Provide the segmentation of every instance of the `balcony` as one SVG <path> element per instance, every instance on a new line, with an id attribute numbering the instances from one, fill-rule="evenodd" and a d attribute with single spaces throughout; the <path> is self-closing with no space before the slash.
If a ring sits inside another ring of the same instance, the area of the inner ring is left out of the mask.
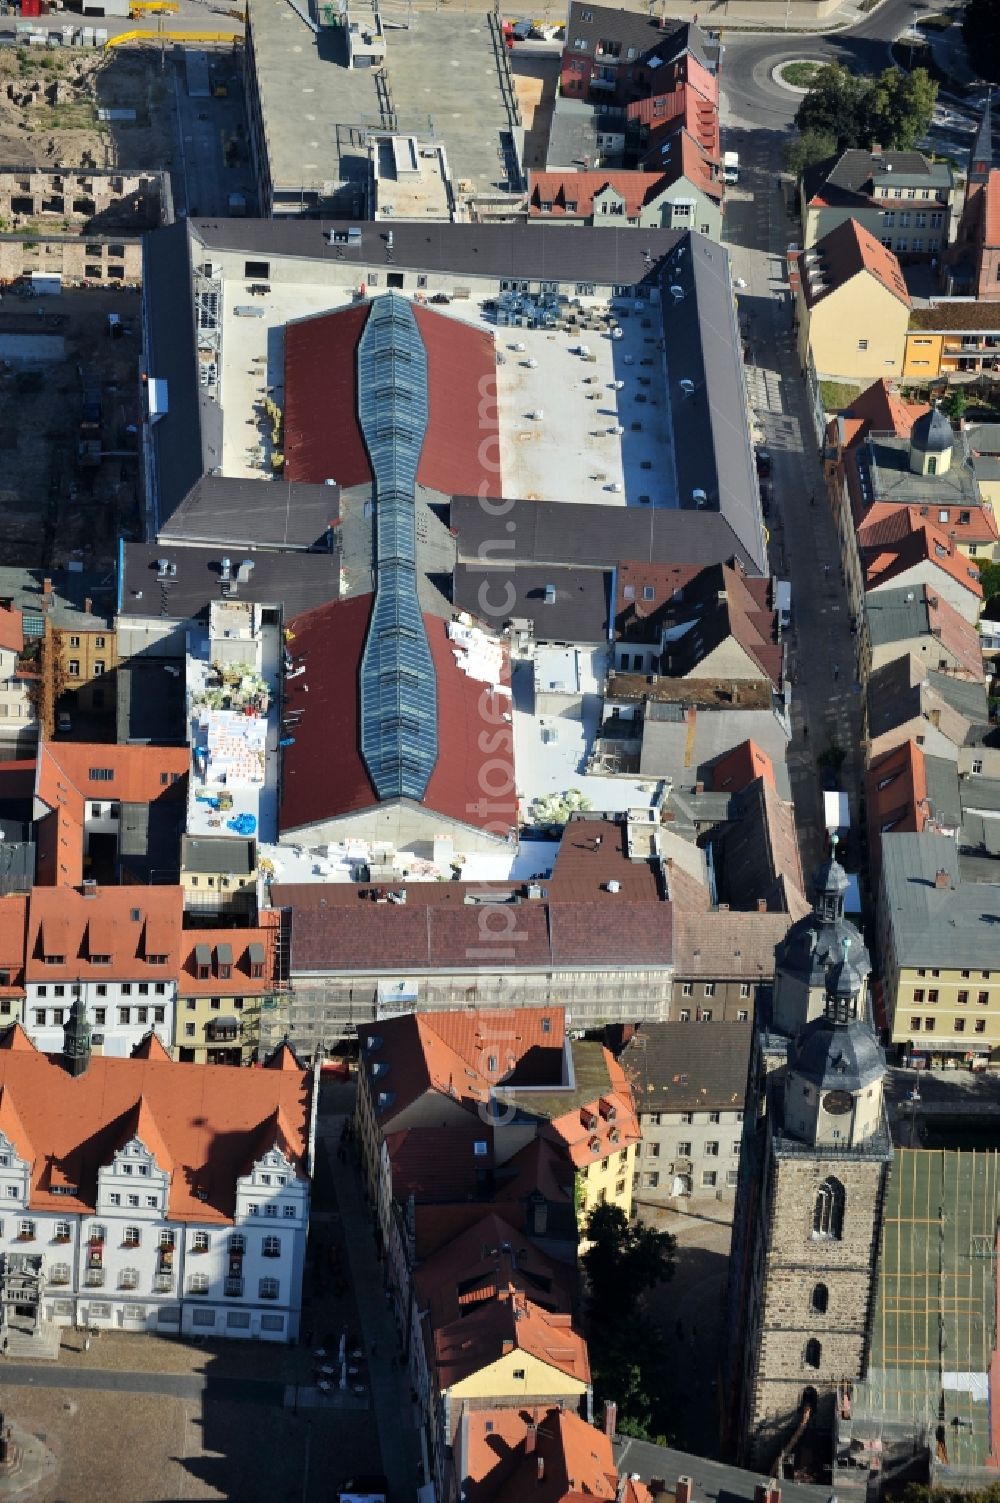
<path id="1" fill-rule="evenodd" d="M 103 1287 L 105 1280 L 105 1270 L 102 1268 L 97 1268 L 91 1267 L 86 1270 L 84 1282 L 86 1287 L 90 1288 Z"/>

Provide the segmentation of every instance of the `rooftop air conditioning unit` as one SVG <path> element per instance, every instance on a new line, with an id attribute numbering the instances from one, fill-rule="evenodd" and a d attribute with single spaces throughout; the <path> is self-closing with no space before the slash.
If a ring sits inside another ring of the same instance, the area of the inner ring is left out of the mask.
<path id="1" fill-rule="evenodd" d="M 680 388 L 685 398 L 694 394 L 695 390 L 695 383 L 688 378 L 682 378 L 679 382 Z"/>

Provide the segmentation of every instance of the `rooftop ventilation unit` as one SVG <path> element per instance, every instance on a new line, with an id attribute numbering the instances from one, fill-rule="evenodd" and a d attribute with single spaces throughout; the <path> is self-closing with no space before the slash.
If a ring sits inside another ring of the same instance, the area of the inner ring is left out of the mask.
<path id="1" fill-rule="evenodd" d="M 681 391 L 686 398 L 694 394 L 695 390 L 695 383 L 688 378 L 682 378 L 679 383 Z"/>
<path id="2" fill-rule="evenodd" d="M 684 299 L 685 293 L 683 288 L 676 284 L 672 284 L 669 289 L 671 295 L 675 303 L 678 303 Z"/>
<path id="3" fill-rule="evenodd" d="M 231 559 L 223 556 L 220 567 L 221 573 L 221 578 L 223 582 L 230 580 L 231 576 L 232 566 Z"/>
<path id="4" fill-rule="evenodd" d="M 240 583 L 247 583 L 251 578 L 255 566 L 253 560 L 245 559 L 238 565 L 237 578 Z"/>
<path id="5" fill-rule="evenodd" d="M 708 501 L 707 492 L 703 489 L 697 488 L 692 491 L 692 501 L 696 507 L 705 507 Z"/>
<path id="6" fill-rule="evenodd" d="M 544 588 L 544 605 L 554 605 L 556 601 L 556 588 L 554 584 L 547 584 Z"/>

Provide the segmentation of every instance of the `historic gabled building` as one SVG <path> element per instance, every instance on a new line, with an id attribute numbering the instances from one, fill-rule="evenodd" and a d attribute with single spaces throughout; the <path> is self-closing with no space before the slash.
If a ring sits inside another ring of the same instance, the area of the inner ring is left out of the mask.
<path id="1" fill-rule="evenodd" d="M 816 875 L 814 912 L 794 925 L 778 953 L 772 1016 L 758 1016 L 745 1122 L 730 1271 L 729 1438 L 742 1461 L 779 1476 L 785 1456 L 817 1454 L 832 1428 L 837 1382 L 862 1379 L 867 1371 L 884 1202 L 892 1153 L 883 1106 L 884 1058 L 871 1022 L 866 984 L 871 965 L 859 932 L 844 918 L 845 874 L 834 857 Z"/>
<path id="2" fill-rule="evenodd" d="M 0 1038 L 0 1276 L 18 1264 L 37 1276 L 35 1298 L 12 1312 L 19 1336 L 43 1337 L 59 1326 L 280 1341 L 297 1339 L 309 1218 L 313 1098 L 308 1077 L 285 1046 L 262 1069 L 244 1072 L 207 1064 L 198 1068 L 172 1063 L 157 1034 L 151 1031 L 129 1058 L 91 1057 L 91 1029 L 81 997 L 75 999 L 65 1027 L 62 1056 L 39 1053 L 17 1023 Z"/>

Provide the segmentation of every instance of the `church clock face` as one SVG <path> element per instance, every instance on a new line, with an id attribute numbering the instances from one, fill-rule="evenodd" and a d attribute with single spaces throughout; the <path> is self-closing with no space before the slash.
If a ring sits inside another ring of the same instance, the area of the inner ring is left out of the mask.
<path id="1" fill-rule="evenodd" d="M 834 1090 L 827 1093 L 822 1100 L 822 1106 L 827 1115 L 838 1116 L 851 1112 L 854 1102 L 850 1093 L 842 1090 Z"/>

